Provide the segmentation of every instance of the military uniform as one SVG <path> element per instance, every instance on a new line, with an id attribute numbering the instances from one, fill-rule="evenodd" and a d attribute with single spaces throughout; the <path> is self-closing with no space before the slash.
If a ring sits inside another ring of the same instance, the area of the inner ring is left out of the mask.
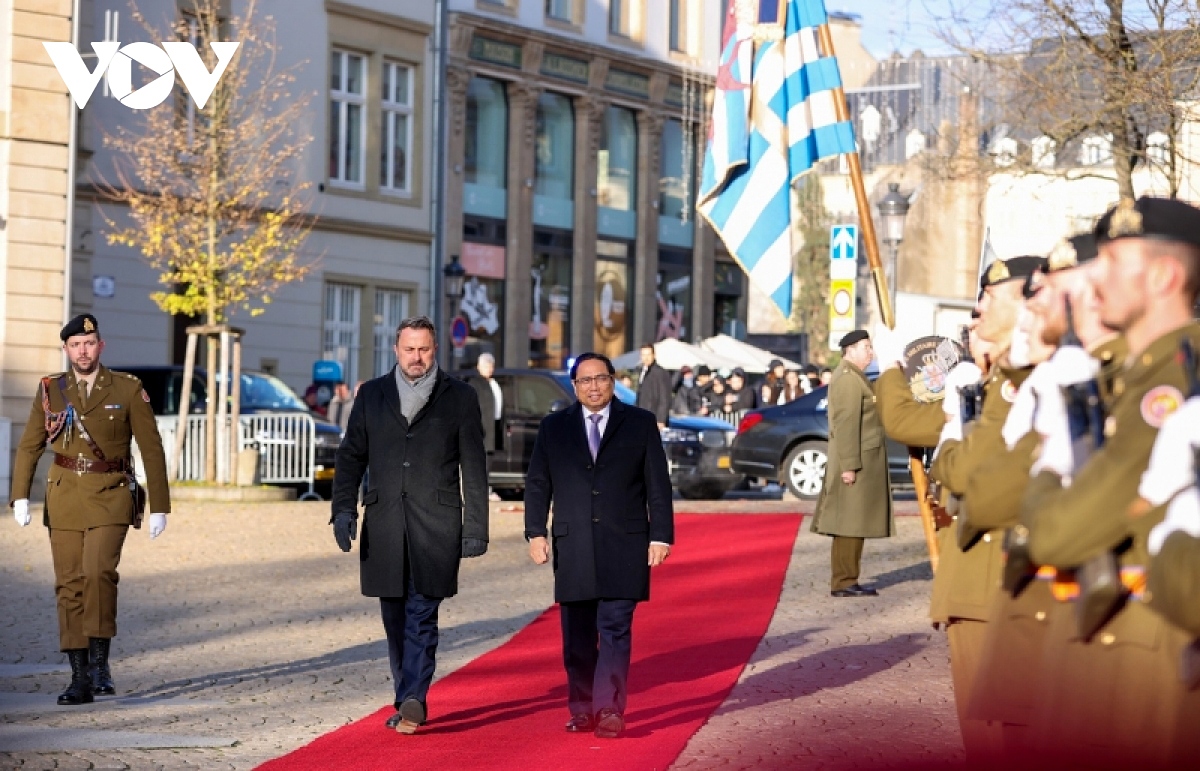
<path id="1" fill-rule="evenodd" d="M 845 590 L 857 585 L 863 538 L 891 537 L 895 532 L 885 438 L 875 407 L 875 397 L 868 379 L 856 366 L 843 360 L 834 373 L 829 388 L 828 408 L 830 439 L 824 483 L 811 526 L 812 532 L 835 537 L 831 552 L 831 591 Z M 843 471 L 854 471 L 857 479 L 848 486 L 840 479 Z"/>
<path id="2" fill-rule="evenodd" d="M 1163 420 L 1183 403 L 1189 379 L 1177 355 L 1184 339 L 1200 348 L 1200 325 L 1192 322 L 1159 337 L 1142 351 L 1132 353 L 1115 379 L 1105 427 L 1106 442 L 1081 468 L 1075 469 L 1068 487 L 1054 471 L 1043 471 L 1031 480 L 1021 513 L 1029 532 L 1030 555 L 1036 562 L 1060 569 L 1073 569 L 1105 554 L 1116 553 L 1129 598 L 1091 640 L 1082 639 L 1069 616 L 1057 620 L 1067 628 L 1050 634 L 1066 641 L 1048 648 L 1041 666 L 1048 684 L 1035 712 L 1039 744 L 1073 760 L 1128 767 L 1181 767 L 1173 745 L 1186 697 L 1178 678 L 1179 657 L 1188 636 L 1149 608 L 1144 586 L 1149 556 L 1146 544 L 1149 530 L 1163 518 L 1163 507 L 1134 506 L 1139 483 Z M 1200 212 L 1181 202 L 1144 198 L 1120 203 L 1097 224 L 1097 238 L 1154 237 L 1196 244 Z"/>
<path id="3" fill-rule="evenodd" d="M 73 371 L 53 374 L 39 384 L 22 438 L 17 448 L 12 480 L 12 501 L 28 499 L 36 464 L 47 447 L 55 454 L 48 476 L 43 521 L 49 532 L 54 566 L 61 650 L 87 652 L 94 640 L 102 640 L 106 661 L 108 641 L 116 634 L 118 565 L 128 528 L 135 523 L 134 504 L 128 481 L 131 439 L 137 439 L 147 476 L 150 512 L 165 514 L 170 511 L 166 466 L 161 441 L 149 399 L 137 377 L 98 365 L 94 383 L 86 397 Z M 63 341 L 74 335 L 98 330 L 94 317 L 82 315 L 62 330 Z M 85 431 L 104 457 L 100 459 L 85 437 Z"/>
<path id="4" fill-rule="evenodd" d="M 936 447 L 944 421 L 942 405 L 938 402 L 923 403 L 915 400 L 909 383 L 903 371 L 896 366 L 883 371 L 874 383 L 877 410 L 886 435 L 895 441 L 910 447 Z"/>

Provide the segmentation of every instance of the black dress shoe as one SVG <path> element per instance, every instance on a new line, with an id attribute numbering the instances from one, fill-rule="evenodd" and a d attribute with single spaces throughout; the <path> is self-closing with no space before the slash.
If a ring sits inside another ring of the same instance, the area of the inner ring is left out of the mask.
<path id="1" fill-rule="evenodd" d="M 609 739 L 614 738 L 618 738 L 624 730 L 624 721 L 621 714 L 611 709 L 603 709 L 597 715 L 594 733 L 595 737 Z"/>
<path id="2" fill-rule="evenodd" d="M 831 596 L 840 598 L 851 597 L 871 597 L 878 596 L 878 592 L 873 589 L 863 587 L 857 583 L 842 589 L 831 591 Z"/>
<path id="3" fill-rule="evenodd" d="M 387 719 L 385 724 L 388 729 L 395 730 L 402 720 L 401 712 L 397 711 Z"/>
<path id="4" fill-rule="evenodd" d="M 399 722 L 394 726 L 396 731 L 403 734 L 414 734 L 419 726 L 423 725 L 426 720 L 426 705 L 414 697 L 403 701 L 397 714 L 400 718 Z"/>
<path id="5" fill-rule="evenodd" d="M 89 644 L 90 674 L 92 681 L 92 690 L 95 695 L 115 695 L 115 686 L 113 682 L 108 661 L 110 650 L 111 640 L 106 638 L 90 638 Z"/>
<path id="6" fill-rule="evenodd" d="M 566 725 L 565 730 L 572 733 L 591 732 L 595 728 L 595 723 L 592 715 L 585 713 L 573 715 Z"/>

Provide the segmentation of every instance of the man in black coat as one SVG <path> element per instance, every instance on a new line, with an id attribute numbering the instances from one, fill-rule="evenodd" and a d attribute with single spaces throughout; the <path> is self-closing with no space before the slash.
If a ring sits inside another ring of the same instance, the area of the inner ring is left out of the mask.
<path id="1" fill-rule="evenodd" d="M 369 470 L 369 487 L 363 495 L 364 515 L 360 548 L 361 593 L 380 599 L 383 624 L 387 635 L 397 711 L 386 724 L 402 733 L 412 733 L 427 720 L 426 695 L 432 681 L 438 637 L 437 614 L 441 599 L 456 595 L 460 558 L 481 556 L 487 549 L 489 517 L 486 465 L 478 399 L 472 387 L 443 373 L 436 365 L 436 333 L 427 317 L 415 317 L 400 322 L 395 349 L 398 364 L 390 373 L 363 384 L 354 403 L 346 432 L 337 454 L 332 507 L 335 539 L 342 551 L 349 551 L 357 530 L 357 498 L 364 473 Z"/>
<path id="2" fill-rule="evenodd" d="M 631 626 L 636 603 L 649 599 L 650 570 L 668 558 L 674 538 L 672 496 L 669 472 L 655 415 L 613 399 L 615 369 L 610 361 L 597 353 L 580 354 L 570 373 L 579 401 L 569 408 L 547 416 L 541 423 L 526 478 L 525 531 L 532 560 L 544 565 L 552 556 L 547 521 L 551 505 L 555 508 L 552 527 L 555 598 L 560 605 L 565 665 L 568 681 L 569 732 L 594 731 L 598 738 L 615 738 L 623 732 L 631 649 Z"/>
<path id="3" fill-rule="evenodd" d="M 642 366 L 638 372 L 637 397 L 637 405 L 653 413 L 660 428 L 666 427 L 673 397 L 672 379 L 669 373 L 656 362 L 654 346 L 650 342 L 641 346 L 639 353 Z"/>

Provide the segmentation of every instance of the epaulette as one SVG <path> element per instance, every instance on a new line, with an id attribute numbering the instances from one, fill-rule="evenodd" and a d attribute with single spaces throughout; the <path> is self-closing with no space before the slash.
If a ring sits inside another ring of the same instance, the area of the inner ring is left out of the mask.
<path id="1" fill-rule="evenodd" d="M 65 376 L 69 373 L 66 371 L 54 373 L 47 376 L 47 378 L 54 380 Z"/>
<path id="2" fill-rule="evenodd" d="M 109 372 L 115 376 L 119 376 L 135 381 L 139 381 L 139 378 L 135 375 L 130 373 L 114 370 L 109 370 Z"/>

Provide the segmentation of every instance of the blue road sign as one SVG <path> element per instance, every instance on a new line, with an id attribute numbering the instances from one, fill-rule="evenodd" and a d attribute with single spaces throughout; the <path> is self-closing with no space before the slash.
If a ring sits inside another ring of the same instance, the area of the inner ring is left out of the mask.
<path id="1" fill-rule="evenodd" d="M 466 343 L 469 331 L 467 321 L 461 316 L 456 316 L 453 320 L 451 326 L 451 337 L 452 343 L 455 348 L 462 348 Z"/>
<path id="2" fill-rule="evenodd" d="M 858 238 L 857 225 L 832 225 L 830 239 L 831 279 L 852 279 L 857 275 L 856 262 L 857 258 Z"/>

